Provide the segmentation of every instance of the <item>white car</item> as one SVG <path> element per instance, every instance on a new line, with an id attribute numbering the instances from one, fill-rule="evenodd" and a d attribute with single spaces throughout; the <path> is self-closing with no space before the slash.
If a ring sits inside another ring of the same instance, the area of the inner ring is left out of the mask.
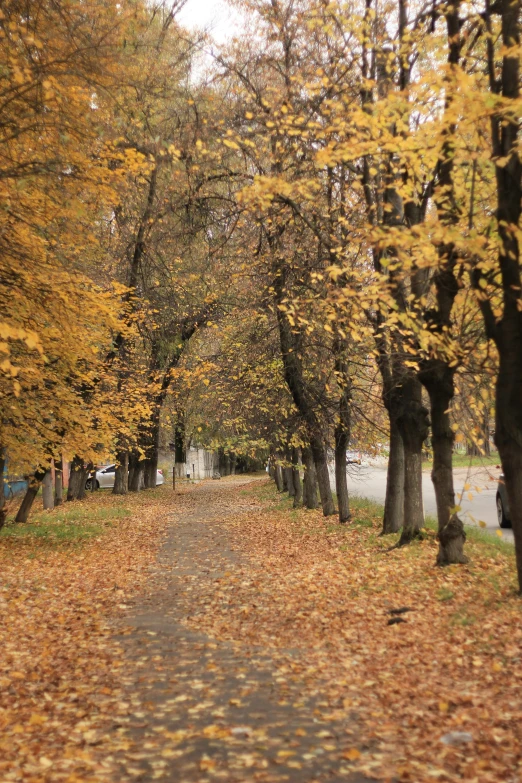
<path id="1" fill-rule="evenodd" d="M 95 478 L 96 482 L 96 488 L 113 488 L 115 481 L 115 473 L 116 465 L 112 464 L 105 467 L 103 467 L 97 470 Z M 156 477 L 156 486 L 164 484 L 163 470 L 158 469 Z M 86 489 L 90 491 L 91 487 L 92 478 L 89 478 L 86 483 Z"/>

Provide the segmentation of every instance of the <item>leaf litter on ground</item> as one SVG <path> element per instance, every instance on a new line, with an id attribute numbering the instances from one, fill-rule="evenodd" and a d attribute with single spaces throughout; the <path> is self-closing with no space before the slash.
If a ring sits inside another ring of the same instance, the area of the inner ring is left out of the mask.
<path id="1" fill-rule="evenodd" d="M 224 533 L 241 557 L 213 582 L 188 581 L 186 599 L 191 603 L 186 627 L 207 634 L 210 647 L 227 641 L 248 657 L 255 649 L 272 658 L 277 669 L 277 688 L 297 683 L 303 696 L 320 695 L 320 721 L 335 721 L 348 715 L 358 724 L 352 747 L 340 744 L 333 734 L 323 729 L 321 741 L 331 754 L 337 751 L 346 776 L 355 770 L 377 779 L 409 781 L 518 781 L 521 769 L 522 726 L 521 603 L 514 590 L 514 565 L 510 556 L 478 541 L 469 543 L 470 565 L 440 570 L 434 564 L 437 544 L 432 534 L 408 548 L 386 553 L 389 543 L 379 537 L 379 511 L 366 503 L 357 508 L 352 525 L 342 528 L 316 511 L 293 510 L 266 481 L 257 481 L 240 491 L 225 480 L 213 490 L 213 502 L 224 514 L 208 526 Z M 0 662 L 0 780 L 46 783 L 118 780 L 113 757 L 126 753 L 132 777 L 132 755 L 141 755 L 126 732 L 125 720 L 147 721 L 151 708 L 125 686 L 136 662 L 126 659 L 113 631 L 115 620 L 123 621 L 129 605 L 163 575 L 153 563 L 170 520 L 174 526 L 196 501 L 189 489 L 180 496 L 166 488 L 120 499 L 100 492 L 78 506 L 94 510 L 99 536 L 79 543 L 29 536 L 0 536 L 2 658 Z M 180 743 L 192 742 L 199 730 L 187 727 L 166 740 L 154 777 L 162 778 L 162 763 L 181 754 Z M 217 723 L 205 729 L 214 742 L 246 742 L 251 727 L 235 724 L 225 729 Z M 397 607 L 415 607 L 404 623 L 389 627 L 386 622 Z M 214 779 L 213 759 L 200 759 L 201 775 Z M 254 757 L 238 750 L 237 768 L 248 769 Z M 217 722 L 226 708 L 213 705 Z M 291 756 L 280 763 L 302 765 Z"/>

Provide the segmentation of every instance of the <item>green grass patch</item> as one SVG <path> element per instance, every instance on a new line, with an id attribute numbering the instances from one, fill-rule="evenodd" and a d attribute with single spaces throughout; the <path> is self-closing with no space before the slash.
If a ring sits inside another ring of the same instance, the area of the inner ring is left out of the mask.
<path id="1" fill-rule="evenodd" d="M 436 596 L 439 601 L 446 602 L 454 599 L 455 593 L 447 588 L 444 587 L 437 590 Z"/>
<path id="2" fill-rule="evenodd" d="M 74 506 L 70 508 L 67 505 L 51 511 L 42 511 L 32 515 L 29 523 L 16 523 L 11 518 L 0 532 L 0 541 L 4 539 L 19 540 L 25 543 L 57 545 L 80 543 L 90 539 L 95 538 L 102 534 L 118 520 L 130 516 L 130 510 L 119 506 L 108 507 Z"/>
<path id="3" fill-rule="evenodd" d="M 453 468 L 465 467 L 464 468 L 470 467 L 493 466 L 500 465 L 500 458 L 498 452 L 493 452 L 490 456 L 470 456 L 465 454 L 453 453 Z M 423 461 L 423 467 L 432 466 L 433 462 L 432 458 Z"/>

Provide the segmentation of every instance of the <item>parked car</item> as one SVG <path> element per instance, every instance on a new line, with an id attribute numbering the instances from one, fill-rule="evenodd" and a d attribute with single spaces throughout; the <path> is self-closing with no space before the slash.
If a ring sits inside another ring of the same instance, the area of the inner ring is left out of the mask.
<path id="1" fill-rule="evenodd" d="M 355 464 L 360 465 L 362 461 L 360 452 L 352 451 L 347 451 L 347 465 Z"/>
<path id="2" fill-rule="evenodd" d="M 115 476 L 116 465 L 112 464 L 107 466 L 99 468 L 95 473 L 96 488 L 114 488 Z M 164 484 L 163 470 L 157 469 L 156 486 Z M 92 486 L 92 476 L 86 481 L 86 489 L 90 490 Z"/>
<path id="3" fill-rule="evenodd" d="M 503 474 L 501 474 L 498 484 L 496 498 L 496 502 L 498 522 L 501 528 L 511 528 L 511 523 L 508 499 Z"/>

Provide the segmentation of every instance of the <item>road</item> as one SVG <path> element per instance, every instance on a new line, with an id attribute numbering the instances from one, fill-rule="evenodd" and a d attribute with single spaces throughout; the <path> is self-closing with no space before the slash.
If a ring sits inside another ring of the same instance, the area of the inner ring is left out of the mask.
<path id="1" fill-rule="evenodd" d="M 457 493 L 457 502 L 462 508 L 461 516 L 466 524 L 477 524 L 481 521 L 486 524 L 486 530 L 495 536 L 500 529 L 497 521 L 495 500 L 497 483 L 501 471 L 493 465 L 483 467 L 461 468 L 454 469 L 455 486 Z M 363 465 L 349 465 L 348 470 L 349 490 L 351 494 L 384 503 L 386 487 L 386 466 L 380 465 L 363 464 Z M 429 471 L 424 471 L 423 476 L 423 496 L 426 515 L 436 517 L 436 504 L 434 490 Z M 513 543 L 513 534 L 511 530 L 502 530 L 502 538 Z M 332 469 L 331 474 L 332 487 L 334 482 Z M 465 485 L 471 488 L 464 490 Z"/>

